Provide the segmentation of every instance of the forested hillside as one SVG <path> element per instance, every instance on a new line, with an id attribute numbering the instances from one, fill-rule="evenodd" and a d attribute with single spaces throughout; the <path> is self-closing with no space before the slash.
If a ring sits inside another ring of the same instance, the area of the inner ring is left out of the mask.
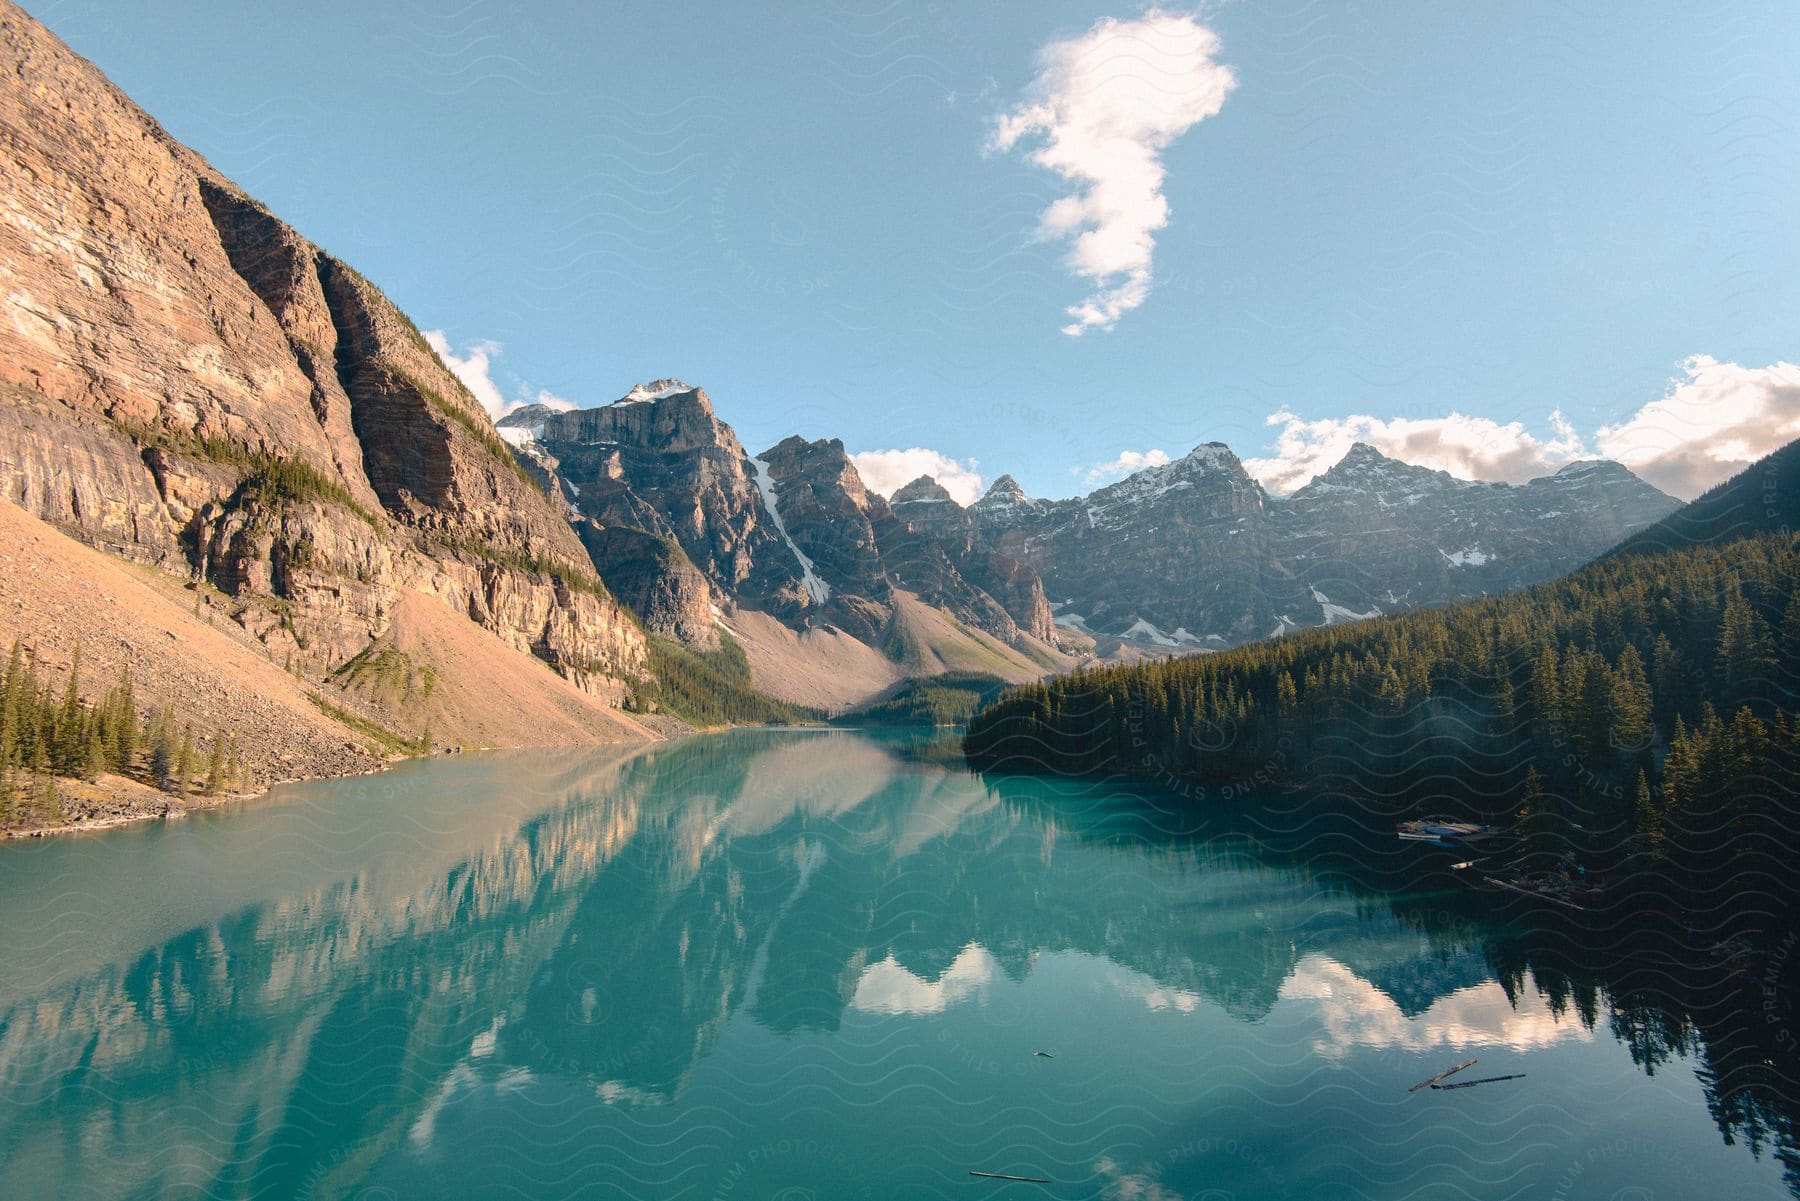
<path id="1" fill-rule="evenodd" d="M 1435 810 L 1516 823 L 1523 832 L 1606 864 L 1633 857 L 1665 864 L 1674 881 L 1727 880 L 1740 891 L 1766 884 L 1787 903 L 1795 894 L 1778 857 L 1800 825 L 1794 709 L 1800 693 L 1800 546 L 1783 509 L 1793 498 L 1775 493 L 1756 524 L 1777 529 L 1732 541 L 1609 557 L 1561 580 L 1515 594 L 1302 633 L 1222 653 L 1072 675 L 1012 690 L 972 720 L 964 748 L 975 765 L 1157 779 L 1200 790 L 1243 782 L 1308 784 L 1348 794 L 1382 819 Z"/>

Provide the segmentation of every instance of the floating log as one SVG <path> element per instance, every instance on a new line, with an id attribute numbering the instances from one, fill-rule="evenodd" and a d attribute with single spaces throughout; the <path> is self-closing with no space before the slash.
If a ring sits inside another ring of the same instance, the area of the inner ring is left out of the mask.
<path id="1" fill-rule="evenodd" d="M 1430 1086 L 1435 1090 L 1445 1090 L 1466 1088 L 1488 1083 L 1523 1078 L 1525 1074 L 1519 1073 L 1472 1080 L 1449 1084 L 1434 1084 Z"/>
<path id="2" fill-rule="evenodd" d="M 1496 876 L 1484 875 L 1483 879 L 1498 886 L 1526 896 L 1560 905 L 1573 910 L 1586 912 L 1585 907 L 1565 898 L 1541 891 L 1524 887 Z"/>
<path id="3" fill-rule="evenodd" d="M 1437 1087 L 1439 1082 L 1476 1064 L 1478 1059 L 1473 1058 L 1417 1083 L 1409 1088 L 1408 1092 L 1416 1092 L 1429 1087 Z"/>
<path id="4" fill-rule="evenodd" d="M 1050 1053 L 1039 1050 L 1033 1052 L 1034 1057 L 1053 1058 L 1055 1057 Z"/>
<path id="5" fill-rule="evenodd" d="M 970 1170 L 969 1175 L 974 1177 L 1007 1181 L 1037 1183 L 1049 1184 L 1053 1182 L 1048 1179 L 985 1172 Z"/>

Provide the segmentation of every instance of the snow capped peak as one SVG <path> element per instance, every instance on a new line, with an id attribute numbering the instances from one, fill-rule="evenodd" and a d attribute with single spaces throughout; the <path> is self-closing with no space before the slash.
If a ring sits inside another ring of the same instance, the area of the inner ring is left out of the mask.
<path id="1" fill-rule="evenodd" d="M 622 405 L 656 401 L 696 390 L 678 379 L 666 378 L 636 385 L 623 397 L 612 403 L 616 405 Z"/>
<path id="2" fill-rule="evenodd" d="M 976 508 L 988 511 L 1002 511 L 1025 507 L 1038 507 L 1041 503 L 1030 499 L 1023 489 L 1009 473 L 998 478 L 975 504 Z"/>
<path id="3" fill-rule="evenodd" d="M 1354 493 L 1372 495 L 1385 507 L 1416 504 L 1423 499 L 1468 488 L 1483 487 L 1479 482 L 1459 479 L 1444 471 L 1412 464 L 1386 455 L 1370 444 L 1359 441 L 1333 466 L 1292 494 L 1289 500 L 1303 505 L 1331 494 Z"/>
<path id="4" fill-rule="evenodd" d="M 1217 441 L 1212 441 L 1195 446 L 1180 462 L 1211 466 L 1235 464 L 1240 461 L 1227 444 Z"/>

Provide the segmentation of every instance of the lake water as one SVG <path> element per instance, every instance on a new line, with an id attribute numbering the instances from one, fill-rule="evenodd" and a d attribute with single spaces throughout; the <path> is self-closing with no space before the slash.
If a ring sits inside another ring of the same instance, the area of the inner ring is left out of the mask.
<path id="1" fill-rule="evenodd" d="M 1122 1198 L 1146 1201 L 1299 1198 L 1786 1198 L 1778 1156 L 1720 1136 L 1696 1046 L 1677 1045 L 1647 1074 L 1644 1030 L 1586 986 L 1519 966 L 1512 932 L 1456 891 L 1427 896 L 1360 887 L 1232 835 L 1171 831 L 1105 786 L 974 775 L 898 756 L 890 743 L 849 732 L 740 732 L 643 749 L 492 754 L 408 765 L 377 777 L 285 788 L 269 800 L 164 825 L 0 847 L 0 1194 L 8 1197 L 529 1198 Z M 1409 1085 L 1472 1057 L 1461 1079 L 1524 1077 L 1442 1092 Z M 1036 1185 L 970 1177 L 971 1170 L 1049 1179 Z"/>

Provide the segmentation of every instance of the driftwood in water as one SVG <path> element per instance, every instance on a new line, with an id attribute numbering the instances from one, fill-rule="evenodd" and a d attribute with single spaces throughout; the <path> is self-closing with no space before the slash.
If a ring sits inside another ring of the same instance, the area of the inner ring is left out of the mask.
<path id="1" fill-rule="evenodd" d="M 1435 1090 L 1444 1090 L 1466 1088 L 1488 1083 L 1523 1078 L 1525 1074 L 1519 1073 L 1472 1080 L 1449 1084 L 1434 1084 L 1430 1086 Z"/>
<path id="2" fill-rule="evenodd" d="M 1414 1085 L 1409 1088 L 1408 1092 L 1416 1092 L 1429 1087 L 1438 1087 L 1438 1082 L 1467 1068 L 1472 1066 L 1479 1061 L 1475 1057 L 1468 1060 Z"/>
<path id="3" fill-rule="evenodd" d="M 1048 1179 L 985 1172 L 970 1170 L 969 1175 L 974 1177 L 1019 1182 L 1041 1183 L 1048 1184 L 1053 1182 Z"/>

